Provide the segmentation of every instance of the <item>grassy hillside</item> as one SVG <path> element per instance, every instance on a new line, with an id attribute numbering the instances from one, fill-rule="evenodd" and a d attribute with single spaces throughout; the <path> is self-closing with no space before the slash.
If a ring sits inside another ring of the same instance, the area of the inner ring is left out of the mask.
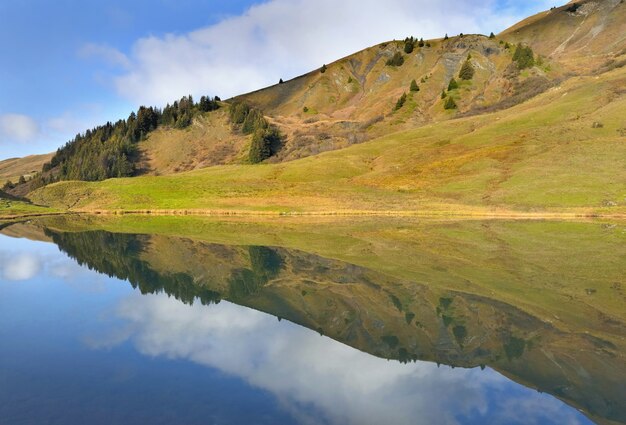
<path id="1" fill-rule="evenodd" d="M 583 1 L 572 1 L 564 6 L 552 9 L 529 18 L 504 31 L 498 36 L 506 39 L 529 44 L 539 53 L 557 62 L 569 72 L 582 73 L 589 73 L 613 64 L 623 62 L 626 58 L 626 4 L 621 0 L 585 0 Z"/>
<path id="2" fill-rule="evenodd" d="M 12 158 L 0 161 L 0 184 L 4 184 L 4 182 L 9 181 L 13 183 L 17 183 L 21 175 L 27 178 L 33 175 L 37 172 L 41 171 L 44 163 L 49 162 L 53 155 L 52 153 L 48 154 L 27 156 L 22 158 Z"/>
<path id="3" fill-rule="evenodd" d="M 455 36 L 447 40 L 430 40 L 422 47 L 416 46 L 411 54 L 404 53 L 405 41 L 387 42 L 367 49 L 328 65 L 324 73 L 318 70 L 284 83 L 235 98 L 254 105 L 270 115 L 286 136 L 286 144 L 273 161 L 291 160 L 345 147 L 391 133 L 453 118 L 460 114 L 488 108 L 497 108 L 501 102 L 514 96 L 523 97 L 528 93 L 546 89 L 560 74 L 544 66 L 528 70 L 522 75 L 511 68 L 514 47 L 505 48 L 504 40 L 478 35 Z M 468 57 L 475 71 L 473 78 L 467 81 L 459 79 L 459 71 Z M 445 111 L 442 90 L 455 100 L 457 109 Z M 386 63 L 395 54 L 401 54 L 405 62 L 400 66 L 390 66 Z M 460 88 L 448 92 L 448 86 L 452 77 L 459 81 Z M 402 108 L 395 110 L 396 101 L 406 92 L 407 100 Z M 409 91 L 413 79 L 417 84 L 420 91 Z"/>
<path id="4" fill-rule="evenodd" d="M 114 179 L 98 183 L 66 182 L 51 185 L 33 192 L 30 197 L 39 204 L 85 211 L 95 210 L 190 209 L 274 211 L 405 210 L 462 210 L 503 208 L 521 211 L 562 211 L 570 209 L 598 212 L 624 212 L 626 205 L 626 126 L 623 113 L 626 108 L 626 70 L 621 68 L 596 77 L 574 78 L 532 100 L 505 111 L 437 123 L 412 130 L 396 133 L 339 151 L 329 152 L 288 163 L 254 166 L 222 166 L 164 177 L 143 177 L 131 179 Z"/>

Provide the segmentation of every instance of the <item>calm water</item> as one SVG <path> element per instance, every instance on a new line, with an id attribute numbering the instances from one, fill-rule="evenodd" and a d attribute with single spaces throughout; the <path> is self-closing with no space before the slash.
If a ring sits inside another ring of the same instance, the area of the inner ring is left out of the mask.
<path id="1" fill-rule="evenodd" d="M 186 239 L 96 232 L 72 233 L 20 225 L 0 236 L 0 424 L 527 424 L 574 424 L 624 422 L 624 360 L 614 342 L 593 340 L 589 349 L 584 335 L 555 328 L 505 302 L 449 291 L 446 296 L 421 283 L 298 250 L 272 247 L 217 244 Z M 432 273 L 463 279 L 461 269 L 438 270 Z M 528 279 L 527 264 L 511 264 L 520 279 Z M 626 334 L 621 324 L 614 325 L 617 341 Z M 619 283 L 607 270 L 597 278 Z M 614 253 L 616 266 L 623 265 L 623 253 Z"/>

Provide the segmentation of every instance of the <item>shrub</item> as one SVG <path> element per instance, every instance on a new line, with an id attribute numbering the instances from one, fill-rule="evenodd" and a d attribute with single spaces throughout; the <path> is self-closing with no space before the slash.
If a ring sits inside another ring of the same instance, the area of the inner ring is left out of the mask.
<path id="1" fill-rule="evenodd" d="M 324 64 L 320 70 L 321 73 L 324 74 L 326 72 L 327 68 L 328 67 Z"/>
<path id="2" fill-rule="evenodd" d="M 456 103 L 452 97 L 450 95 L 450 98 L 449 96 L 444 104 L 444 109 L 449 110 L 456 109 L 457 107 Z"/>
<path id="3" fill-rule="evenodd" d="M 393 56 L 393 57 L 388 60 L 387 59 L 386 65 L 389 66 L 393 66 L 398 67 L 403 65 L 404 63 L 404 59 L 403 55 L 399 52 L 396 52 Z"/>
<path id="4" fill-rule="evenodd" d="M 442 90 L 441 97 L 441 99 L 445 99 L 447 96 L 447 94 L 445 90 Z"/>
<path id="5" fill-rule="evenodd" d="M 420 89 L 416 81 L 417 80 L 412 80 L 411 84 L 410 85 L 410 91 L 413 92 L 418 92 Z"/>
<path id="6" fill-rule="evenodd" d="M 517 46 L 513 56 L 513 61 L 517 63 L 519 69 L 531 68 L 535 65 L 534 54 L 533 50 L 528 46 L 523 46 L 520 42 Z"/>
<path id="7" fill-rule="evenodd" d="M 449 83 L 448 87 L 448 91 L 451 91 L 456 89 L 459 87 L 457 81 L 453 78 L 452 78 Z"/>
<path id="8" fill-rule="evenodd" d="M 565 10 L 569 13 L 573 13 L 577 12 L 577 11 L 581 6 L 581 5 L 577 3 L 574 3 L 572 4 Z"/>
<path id="9" fill-rule="evenodd" d="M 303 112 L 306 113 L 309 111 L 309 108 L 306 106 L 303 107 Z"/>

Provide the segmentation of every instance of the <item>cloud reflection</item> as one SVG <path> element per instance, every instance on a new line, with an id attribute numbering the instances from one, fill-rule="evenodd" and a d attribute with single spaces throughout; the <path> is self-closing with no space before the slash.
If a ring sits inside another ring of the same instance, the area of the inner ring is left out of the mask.
<path id="1" fill-rule="evenodd" d="M 28 281 L 45 276 L 62 281 L 66 284 L 84 292 L 102 292 L 105 288 L 105 279 L 99 274 L 81 266 L 75 261 L 63 255 L 59 255 L 59 251 L 56 245 L 23 239 L 17 239 L 0 234 L 0 280 L 17 282 Z"/>
<path id="2" fill-rule="evenodd" d="M 115 314 L 128 325 L 123 329 L 114 331 L 95 345 L 109 348 L 129 339 L 143 355 L 164 356 L 173 359 L 187 359 L 239 377 L 252 385 L 272 392 L 287 410 L 303 423 L 358 424 L 391 424 L 418 423 L 457 424 L 488 415 L 490 423 L 546 423 L 545 418 L 559 418 L 559 423 L 578 423 L 575 413 L 550 397 L 527 390 L 510 394 L 512 388 L 517 389 L 517 385 L 493 371 L 454 369 L 421 362 L 406 365 L 377 358 L 287 322 L 279 322 L 272 316 L 225 302 L 216 306 L 186 305 L 164 295 L 141 296 L 136 294 L 120 302 Z M 515 409 L 522 401 L 533 409 Z"/>
<path id="3" fill-rule="evenodd" d="M 2 277 L 7 280 L 14 281 L 21 281 L 30 280 L 38 274 L 42 268 L 41 260 L 36 255 L 29 253 L 22 253 L 14 255 L 7 255 L 3 253 L 2 257 L 0 257 L 0 267 L 2 271 Z"/>

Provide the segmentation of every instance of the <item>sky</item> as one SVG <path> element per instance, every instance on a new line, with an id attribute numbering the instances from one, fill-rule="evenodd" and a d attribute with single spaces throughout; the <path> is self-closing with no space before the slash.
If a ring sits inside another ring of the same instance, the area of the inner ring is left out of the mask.
<path id="1" fill-rule="evenodd" d="M 551 1 L 493 0 L 344 0 L 340 2 L 331 0 L 65 0 L 0 0 L 0 159 L 54 151 L 78 133 L 100 124 L 126 117 L 141 105 L 162 106 L 185 95 L 218 95 L 225 98 L 274 84 L 280 79 L 289 79 L 362 49 L 392 39 L 403 39 L 410 35 L 427 39 L 461 33 L 497 33 L 525 17 L 559 4 Z"/>

